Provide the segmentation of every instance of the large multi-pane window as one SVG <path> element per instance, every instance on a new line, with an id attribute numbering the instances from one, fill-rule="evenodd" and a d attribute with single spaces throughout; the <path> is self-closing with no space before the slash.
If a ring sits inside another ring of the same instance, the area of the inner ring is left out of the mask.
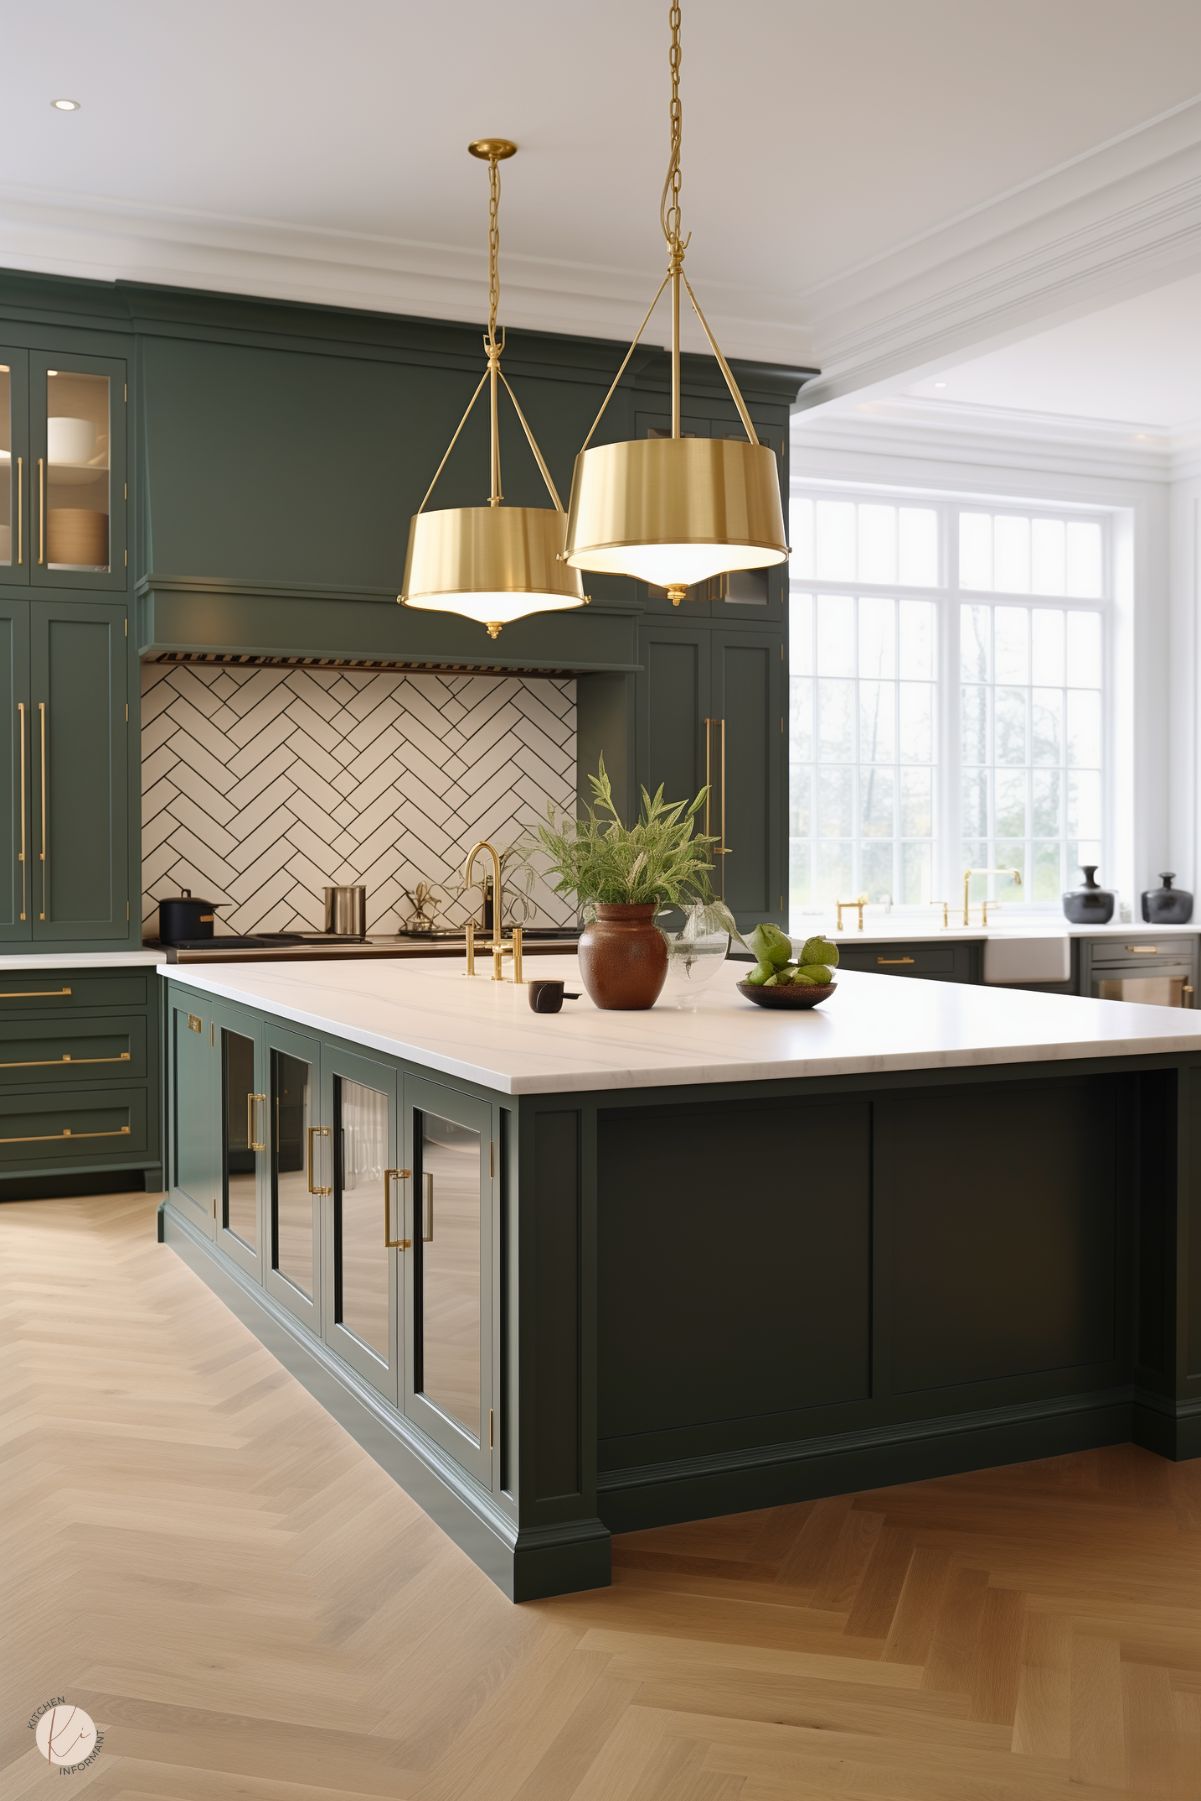
<path id="1" fill-rule="evenodd" d="M 957 895 L 965 867 L 1015 869 L 1022 880 L 995 876 L 976 892 L 1022 905 L 1054 904 L 1081 863 L 1105 861 L 1105 646 L 1109 591 L 1109 522 L 1104 515 L 812 491 L 792 500 L 790 656 L 790 903 L 794 915 L 866 894 L 871 901 L 922 907 Z"/>

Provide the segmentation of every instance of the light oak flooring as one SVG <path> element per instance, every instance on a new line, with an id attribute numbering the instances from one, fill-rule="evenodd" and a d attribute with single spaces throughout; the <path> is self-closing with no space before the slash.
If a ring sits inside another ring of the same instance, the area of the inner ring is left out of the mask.
<path id="1" fill-rule="evenodd" d="M 1196 1801 L 1201 1794 L 1201 1463 L 1176 1467 L 1128 1447 L 628 1536 L 618 1541 L 613 1589 L 512 1607 L 152 1234 L 153 1199 L 132 1196 L 0 1205 L 0 1433 L 1 1794 L 9 1801 L 50 1793 L 178 1801 L 819 1801 Z M 106 1734 L 100 1758 L 64 1788 L 33 1750 L 27 1716 L 58 1693 L 89 1710 Z"/>

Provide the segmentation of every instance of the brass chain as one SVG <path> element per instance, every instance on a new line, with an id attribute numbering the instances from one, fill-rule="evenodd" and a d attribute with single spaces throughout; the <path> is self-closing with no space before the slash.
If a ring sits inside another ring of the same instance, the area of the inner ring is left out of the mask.
<path id="1" fill-rule="evenodd" d="M 669 254 L 669 267 L 677 268 L 682 262 L 688 239 L 682 236 L 681 187 L 682 103 L 680 98 L 681 38 L 682 15 L 679 0 L 670 0 L 668 15 L 670 35 L 669 62 L 671 81 L 671 98 L 669 108 L 670 158 L 661 198 L 661 225 Z"/>
<path id="2" fill-rule="evenodd" d="M 500 173 L 498 160 L 494 156 L 489 158 L 489 232 L 488 241 L 489 263 L 489 315 L 486 345 L 489 355 L 498 354 L 504 343 L 497 342 L 497 322 L 500 292 L 499 273 L 499 227 Z"/>

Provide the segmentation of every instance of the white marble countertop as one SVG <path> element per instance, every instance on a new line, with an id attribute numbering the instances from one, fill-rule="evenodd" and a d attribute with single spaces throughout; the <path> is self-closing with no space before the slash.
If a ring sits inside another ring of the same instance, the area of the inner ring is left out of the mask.
<path id="1" fill-rule="evenodd" d="M 160 949 L 145 949 L 82 953 L 78 952 L 44 952 L 0 955 L 0 971 L 29 973 L 42 969 L 100 969 L 155 965 L 164 961 L 164 954 Z"/>
<path id="2" fill-rule="evenodd" d="M 663 1006 L 637 1013 L 598 1011 L 583 994 L 557 1015 L 534 1015 L 523 986 L 466 977 L 458 957 L 406 963 L 163 965 L 162 976 L 510 1095 L 841 1075 L 1170 1052 L 1201 1052 L 1201 1012 L 843 972 L 837 991 L 821 1008 L 796 1012 L 758 1008 L 735 991 L 744 966 L 727 963 L 690 1009 Z M 575 957 L 541 958 L 537 976 L 565 978 L 569 989 L 580 988 Z"/>
<path id="3" fill-rule="evenodd" d="M 1150 925 L 1145 922 L 1111 923 L 1103 926 L 1071 924 L 1061 917 L 1037 921 L 1008 922 L 1003 918 L 985 928 L 977 924 L 969 927 L 956 923 L 952 914 L 952 923 L 945 927 L 928 919 L 908 924 L 895 918 L 866 919 L 862 933 L 854 926 L 825 933 L 837 944 L 850 946 L 903 941 L 909 943 L 978 942 L 991 937 L 1020 938 L 1132 938 L 1141 941 L 1148 938 L 1201 937 L 1201 921 L 1184 925 Z M 799 948 L 807 936 L 816 935 L 823 929 L 816 925 L 803 936 L 793 933 L 794 945 Z"/>

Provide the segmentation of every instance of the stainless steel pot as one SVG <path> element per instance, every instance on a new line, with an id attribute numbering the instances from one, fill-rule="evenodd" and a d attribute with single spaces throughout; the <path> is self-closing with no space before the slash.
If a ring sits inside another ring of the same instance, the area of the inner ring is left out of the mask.
<path id="1" fill-rule="evenodd" d="M 366 889 L 364 885 L 328 886 L 324 888 L 324 933 L 348 937 L 362 937 L 366 935 Z"/>

